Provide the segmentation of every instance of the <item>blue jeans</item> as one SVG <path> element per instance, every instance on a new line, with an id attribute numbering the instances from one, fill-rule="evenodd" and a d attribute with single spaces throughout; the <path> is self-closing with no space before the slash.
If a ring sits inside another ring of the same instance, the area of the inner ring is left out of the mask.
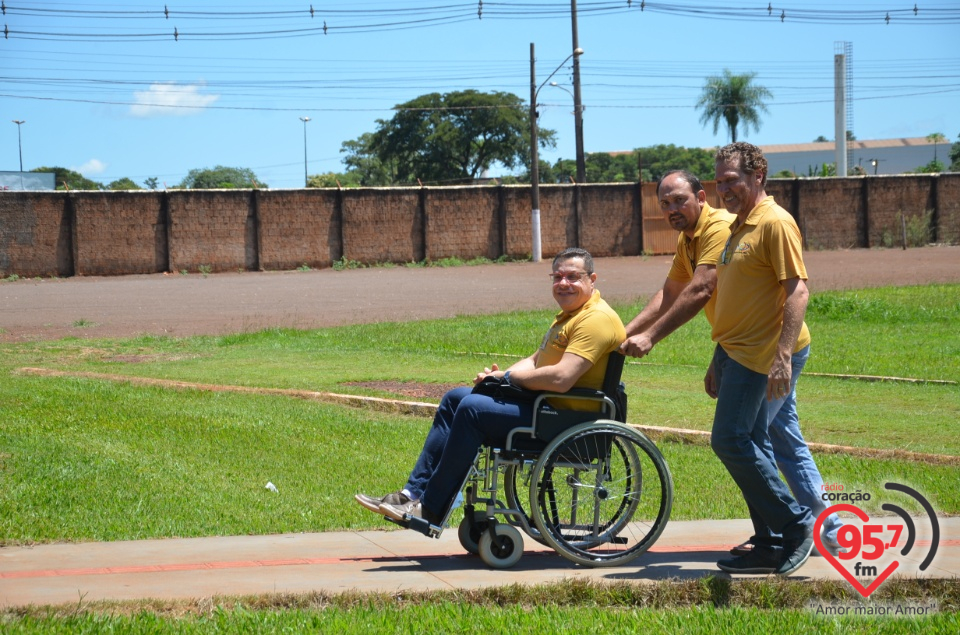
<path id="1" fill-rule="evenodd" d="M 803 538 L 811 532 L 814 522 L 810 509 L 797 503 L 778 474 L 768 431 L 768 405 L 766 399 L 767 376 L 753 371 L 734 361 L 721 346 L 716 346 L 713 362 L 718 387 L 718 396 L 711 438 L 711 446 L 740 489 L 747 504 L 754 527 L 754 536 L 782 535 L 784 539 L 794 540 Z"/>
<path id="2" fill-rule="evenodd" d="M 511 430 L 532 423 L 533 403 L 517 403 L 473 393 L 469 386 L 450 390 L 441 400 L 420 455 L 410 475 L 405 488 L 413 499 L 420 499 L 422 506 L 435 515 L 442 516 L 455 498 L 482 445 L 502 445 Z"/>
<path id="3" fill-rule="evenodd" d="M 808 346 L 792 355 L 791 362 L 792 369 L 791 388 L 786 396 L 767 403 L 768 413 L 769 436 L 776 463 L 798 503 L 804 506 L 809 507 L 815 519 L 828 507 L 821 497 L 823 481 L 816 464 L 801 432 L 796 407 L 796 388 L 797 382 L 809 357 L 810 347 Z M 832 513 L 825 519 L 822 527 L 825 539 L 836 542 L 837 532 L 844 525 L 836 513 Z"/>

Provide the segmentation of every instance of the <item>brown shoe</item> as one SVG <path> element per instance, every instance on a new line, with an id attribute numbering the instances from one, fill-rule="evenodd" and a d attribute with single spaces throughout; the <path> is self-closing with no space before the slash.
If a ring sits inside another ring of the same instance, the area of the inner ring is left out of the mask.
<path id="1" fill-rule="evenodd" d="M 408 523 L 411 518 L 422 518 L 432 525 L 437 526 L 442 526 L 443 518 L 432 514 L 429 510 L 422 506 L 421 501 L 417 500 L 398 505 L 385 503 L 380 506 L 380 513 L 402 524 Z"/>
<path id="2" fill-rule="evenodd" d="M 360 505 L 369 510 L 382 515 L 383 513 L 380 509 L 380 505 L 385 503 L 395 505 L 402 505 L 409 502 L 410 498 L 400 491 L 388 494 L 382 498 L 373 497 L 363 494 L 359 494 L 355 495 L 355 499 Z"/>

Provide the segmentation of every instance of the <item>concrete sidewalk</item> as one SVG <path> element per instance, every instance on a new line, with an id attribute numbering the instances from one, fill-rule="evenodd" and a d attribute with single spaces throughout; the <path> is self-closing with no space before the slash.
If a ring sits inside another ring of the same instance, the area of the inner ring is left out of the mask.
<path id="1" fill-rule="evenodd" d="M 749 520 L 671 522 L 652 549 L 629 564 L 614 568 L 590 569 L 573 564 L 525 536 L 525 553 L 517 565 L 510 570 L 491 570 L 477 557 L 466 554 L 458 542 L 456 528 L 447 529 L 437 541 L 411 531 L 373 531 L 153 540 L 106 543 L 58 544 L 0 548 L 0 606 L 42 605 L 112 600 L 199 598 L 256 594 L 322 592 L 335 594 L 348 591 L 383 592 L 466 589 L 519 583 L 529 585 L 575 579 L 642 582 L 723 574 L 715 565 L 728 549 L 752 533 Z M 933 547 L 931 521 L 925 517 L 914 519 L 917 535 L 911 551 L 904 557 L 900 552 L 908 534 L 902 534 L 897 549 L 888 549 L 880 560 L 864 560 L 862 552 L 857 560 L 884 570 L 895 559 L 899 564 L 894 576 L 928 578 L 960 578 L 960 518 L 939 518 L 940 537 L 934 559 L 924 572 L 918 569 Z M 792 578 L 843 580 L 841 574 L 825 558 L 815 555 Z M 870 522 L 902 525 L 901 518 L 884 517 Z M 889 540 L 893 533 L 879 534 Z M 852 560 L 844 565 L 852 571 Z"/>

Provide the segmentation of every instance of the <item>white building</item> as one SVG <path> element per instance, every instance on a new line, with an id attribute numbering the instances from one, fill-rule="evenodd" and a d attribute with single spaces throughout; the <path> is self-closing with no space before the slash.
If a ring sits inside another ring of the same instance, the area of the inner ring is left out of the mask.
<path id="1" fill-rule="evenodd" d="M 898 174 L 915 171 L 934 160 L 934 144 L 923 137 L 858 141 L 848 141 L 848 150 L 852 149 L 852 160 L 848 160 L 848 169 L 863 168 L 865 174 Z M 823 165 L 836 163 L 834 141 L 820 143 L 778 144 L 760 146 L 768 162 L 770 176 L 787 169 L 797 176 L 819 175 Z M 953 141 L 949 139 L 936 144 L 936 158 L 946 166 L 950 165 L 949 154 Z"/>

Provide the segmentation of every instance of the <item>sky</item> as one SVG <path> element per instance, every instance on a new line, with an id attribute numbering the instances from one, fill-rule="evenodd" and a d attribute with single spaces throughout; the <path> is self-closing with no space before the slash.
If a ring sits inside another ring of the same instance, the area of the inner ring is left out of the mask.
<path id="1" fill-rule="evenodd" d="M 4 36 L 0 48 L 0 170 L 18 171 L 21 151 L 24 171 L 43 166 L 63 166 L 104 184 L 127 176 L 139 184 L 154 176 L 162 187 L 178 185 L 190 170 L 223 166 L 249 168 L 271 189 L 303 186 L 305 150 L 308 174 L 343 171 L 341 144 L 377 129 L 377 119 L 390 119 L 393 106 L 427 93 L 467 90 L 511 92 L 530 102 L 530 44 L 534 43 L 541 127 L 556 130 L 557 146 L 539 153 L 548 162 L 575 157 L 571 54 L 573 47 L 571 2 L 552 0 L 416 2 L 412 0 L 295 3 L 209 0 L 202 2 L 22 2 L 3 2 Z M 577 14 L 585 152 L 622 151 L 661 143 L 711 148 L 729 142 L 727 128 L 701 124 L 695 105 L 708 75 L 755 73 L 754 82 L 773 92 L 759 130 L 740 131 L 740 138 L 758 145 L 812 142 L 818 136 L 834 138 L 834 53 L 847 42 L 850 50 L 853 133 L 860 140 L 926 136 L 939 131 L 952 143 L 960 139 L 960 2 L 767 1 L 581 2 Z M 509 173 L 495 166 L 492 176 Z"/>

